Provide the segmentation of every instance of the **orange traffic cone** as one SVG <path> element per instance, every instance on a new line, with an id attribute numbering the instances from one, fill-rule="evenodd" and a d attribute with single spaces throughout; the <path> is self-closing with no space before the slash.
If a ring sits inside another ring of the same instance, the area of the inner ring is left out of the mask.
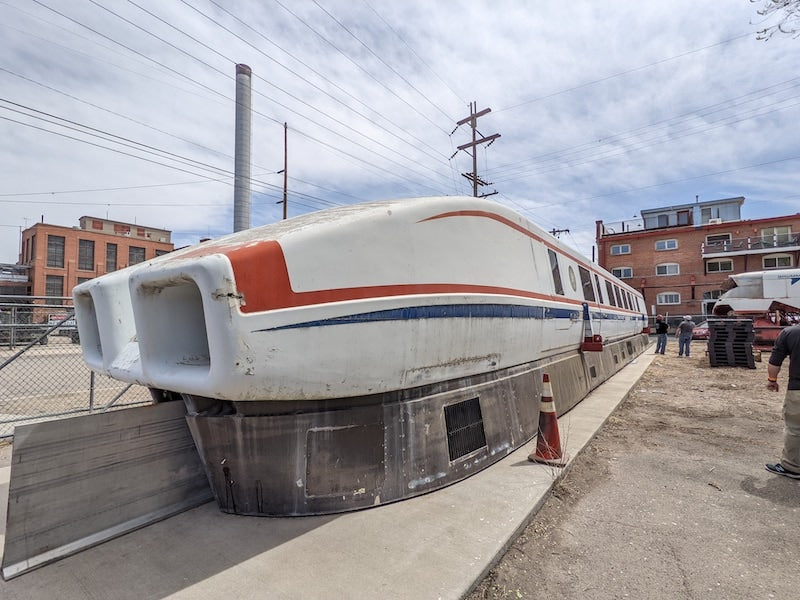
<path id="1" fill-rule="evenodd" d="M 531 461 L 564 468 L 569 458 L 562 453 L 556 412 L 553 399 L 549 373 L 543 373 L 543 387 L 540 408 L 537 441 L 536 451 L 527 458 Z"/>

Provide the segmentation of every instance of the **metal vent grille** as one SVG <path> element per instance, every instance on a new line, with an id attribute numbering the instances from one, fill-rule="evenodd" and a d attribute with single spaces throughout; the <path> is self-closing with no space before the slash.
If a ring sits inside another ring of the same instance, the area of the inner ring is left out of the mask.
<path id="1" fill-rule="evenodd" d="M 479 400 L 477 397 L 444 407 L 450 462 L 455 460 L 485 446 L 486 440 Z"/>

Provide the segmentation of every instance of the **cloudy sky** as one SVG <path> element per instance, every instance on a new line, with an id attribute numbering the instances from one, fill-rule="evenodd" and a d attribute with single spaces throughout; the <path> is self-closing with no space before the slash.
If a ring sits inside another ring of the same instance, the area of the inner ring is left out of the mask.
<path id="1" fill-rule="evenodd" d="M 253 226 L 269 223 L 282 217 L 283 122 L 288 123 L 290 217 L 340 204 L 413 196 L 471 194 L 470 183 L 460 174 L 472 170 L 471 157 L 455 148 L 469 140 L 470 128 L 455 124 L 468 115 L 470 102 L 493 111 L 478 121 L 480 134 L 503 136 L 478 152 L 478 176 L 493 184 L 481 189 L 546 229 L 570 229 L 560 238 L 591 258 L 596 219 L 612 222 L 637 216 L 640 209 L 744 195 L 744 219 L 798 213 L 797 173 L 800 162 L 800 78 L 793 73 L 800 60 L 800 40 L 787 35 L 760 42 L 755 33 L 768 24 L 749 0 L 594 1 L 550 2 L 527 0 L 0 0 L 0 262 L 17 262 L 21 229 L 39 221 L 75 227 L 83 214 L 171 229 L 176 247 L 232 231 L 235 63 L 245 63 L 253 69 Z"/>

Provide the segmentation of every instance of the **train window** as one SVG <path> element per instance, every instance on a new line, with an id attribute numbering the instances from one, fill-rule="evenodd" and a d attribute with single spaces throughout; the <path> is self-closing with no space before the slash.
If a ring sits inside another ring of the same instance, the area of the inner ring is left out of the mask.
<path id="1" fill-rule="evenodd" d="M 627 291 L 625 292 L 627 297 L 629 306 L 632 311 L 634 308 L 633 297 L 630 293 L 630 292 Z"/>
<path id="2" fill-rule="evenodd" d="M 557 294 L 564 295 L 564 290 L 559 268 L 557 255 L 552 249 L 548 249 L 548 252 L 552 275 L 555 291 Z"/>
<path id="3" fill-rule="evenodd" d="M 584 267 L 578 266 L 578 269 L 582 285 L 584 298 L 588 301 L 595 301 L 594 289 L 592 285 L 591 276 L 588 270 Z"/>
<path id="4" fill-rule="evenodd" d="M 617 306 L 615 299 L 613 288 L 612 284 L 608 281 L 606 281 L 607 294 L 609 299 L 609 304 L 613 306 Z"/>
<path id="5" fill-rule="evenodd" d="M 570 284 L 572 288 L 573 291 L 577 291 L 577 283 L 575 273 L 573 267 L 570 265 L 568 268 L 568 273 Z"/>
<path id="6" fill-rule="evenodd" d="M 602 288 L 600 282 L 600 280 L 597 274 L 594 275 L 597 291 L 597 298 L 600 303 L 603 303 L 603 297 Z"/>
<path id="7" fill-rule="evenodd" d="M 621 290 L 621 297 L 622 295 L 623 304 L 626 309 L 630 309 L 629 301 L 626 290 L 622 289 L 624 290 Z"/>
<path id="8" fill-rule="evenodd" d="M 616 306 L 623 308 L 624 306 L 623 301 L 622 301 L 619 287 L 615 285 L 616 286 L 613 286 L 616 298 L 617 301 Z"/>

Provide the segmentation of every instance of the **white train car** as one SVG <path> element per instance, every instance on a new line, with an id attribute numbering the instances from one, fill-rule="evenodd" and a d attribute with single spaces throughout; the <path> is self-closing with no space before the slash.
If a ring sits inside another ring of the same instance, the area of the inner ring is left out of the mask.
<path id="1" fill-rule="evenodd" d="M 536 435 L 541 372 L 549 371 L 562 413 L 647 346 L 645 304 L 639 293 L 516 213 L 486 199 L 438 196 L 335 208 L 234 234 L 89 281 L 75 288 L 74 297 L 83 355 L 90 368 L 121 380 L 151 387 L 158 399 L 183 399 L 188 407 L 188 422 L 221 509 L 242 514 L 313 514 L 352 509 L 397 500 L 446 485 L 492 463 Z"/>

